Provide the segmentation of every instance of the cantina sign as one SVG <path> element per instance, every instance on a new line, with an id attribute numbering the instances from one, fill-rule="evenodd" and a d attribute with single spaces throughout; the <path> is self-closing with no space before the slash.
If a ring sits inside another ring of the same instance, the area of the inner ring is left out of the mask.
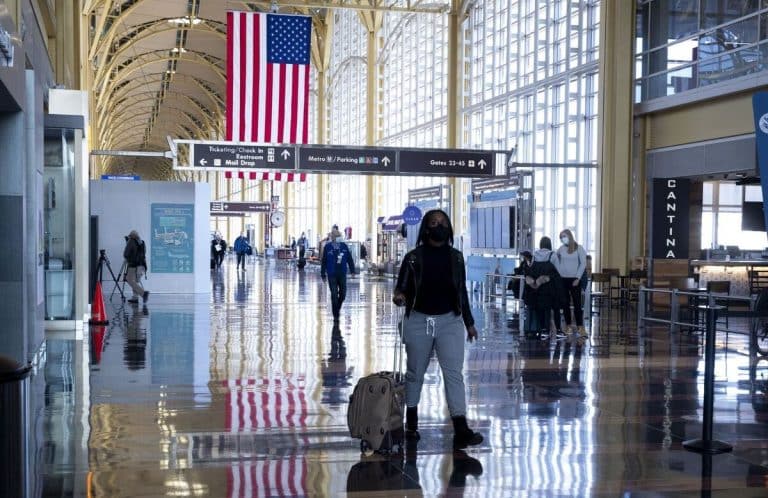
<path id="1" fill-rule="evenodd" d="M 653 190 L 653 204 L 652 257 L 658 259 L 687 259 L 689 251 L 689 204 L 690 180 L 669 178 L 670 179 L 655 179 Z"/>

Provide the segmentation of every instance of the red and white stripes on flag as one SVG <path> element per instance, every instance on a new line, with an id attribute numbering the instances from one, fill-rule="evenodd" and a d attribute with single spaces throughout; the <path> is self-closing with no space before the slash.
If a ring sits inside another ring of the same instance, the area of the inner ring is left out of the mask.
<path id="1" fill-rule="evenodd" d="M 227 66 L 226 139 L 232 141 L 267 143 L 308 143 L 310 45 L 311 21 L 310 16 L 281 15 L 268 13 L 231 11 L 227 13 Z"/>
<path id="2" fill-rule="evenodd" d="M 288 428 L 306 427 L 308 410 L 306 398 L 303 387 L 298 386 L 289 380 L 275 379 L 231 379 L 223 382 L 226 388 L 225 422 L 227 431 L 234 433 L 266 428 Z"/>
<path id="3" fill-rule="evenodd" d="M 308 406 L 303 384 L 305 379 L 250 379 L 230 379 L 222 382 L 226 389 L 225 402 L 226 431 L 233 434 L 247 433 L 259 429 L 291 428 L 307 428 Z M 308 470 L 306 460 L 298 455 L 289 455 L 282 458 L 277 457 L 266 460 L 245 461 L 228 467 L 227 484 L 227 496 L 234 498 L 264 496 L 302 496 L 306 494 Z"/>
<path id="4" fill-rule="evenodd" d="M 234 179 L 232 178 L 255 180 L 267 181 L 306 182 L 306 173 L 300 173 L 264 172 L 248 172 L 238 171 L 240 172 L 225 171 L 225 179 Z"/>
<path id="5" fill-rule="evenodd" d="M 243 461 L 235 465 L 227 465 L 227 498 L 245 498 L 283 496 L 305 496 L 307 489 L 308 465 L 304 458 L 296 456 L 291 456 L 286 458 L 272 458 L 268 460 Z"/>

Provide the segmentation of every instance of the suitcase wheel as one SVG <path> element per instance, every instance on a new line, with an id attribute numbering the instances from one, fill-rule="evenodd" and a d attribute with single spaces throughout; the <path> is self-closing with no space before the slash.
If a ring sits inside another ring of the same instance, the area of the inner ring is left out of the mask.
<path id="1" fill-rule="evenodd" d="M 364 456 L 369 457 L 373 455 L 374 451 L 367 441 L 363 440 L 361 440 L 360 444 L 360 448 L 361 452 Z"/>

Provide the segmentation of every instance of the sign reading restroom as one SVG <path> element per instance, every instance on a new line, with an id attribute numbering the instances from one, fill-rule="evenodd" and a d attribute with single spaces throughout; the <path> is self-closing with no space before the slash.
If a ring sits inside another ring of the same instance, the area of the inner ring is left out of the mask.
<path id="1" fill-rule="evenodd" d="M 689 243 L 690 179 L 681 179 L 669 178 L 665 179 L 654 179 L 653 192 L 652 258 L 659 259 L 687 259 L 689 255 Z"/>

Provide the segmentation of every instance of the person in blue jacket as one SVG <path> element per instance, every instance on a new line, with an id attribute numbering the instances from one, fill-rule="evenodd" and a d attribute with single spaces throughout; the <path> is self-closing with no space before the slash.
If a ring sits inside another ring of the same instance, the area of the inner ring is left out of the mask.
<path id="1" fill-rule="evenodd" d="M 330 234 L 330 241 L 326 243 L 323 247 L 321 262 L 321 278 L 328 283 L 330 289 L 332 310 L 334 322 L 339 322 L 339 317 L 340 309 L 346 297 L 346 280 L 347 266 L 352 274 L 357 273 L 354 262 L 348 247 L 345 243 L 341 241 L 341 234 L 335 226 Z"/>
<path id="2" fill-rule="evenodd" d="M 245 234 L 245 232 L 241 232 L 239 237 L 235 239 L 234 246 L 234 250 L 237 256 L 237 268 L 241 268 L 245 272 L 245 256 L 249 253 L 250 245 L 248 239 Z"/>

